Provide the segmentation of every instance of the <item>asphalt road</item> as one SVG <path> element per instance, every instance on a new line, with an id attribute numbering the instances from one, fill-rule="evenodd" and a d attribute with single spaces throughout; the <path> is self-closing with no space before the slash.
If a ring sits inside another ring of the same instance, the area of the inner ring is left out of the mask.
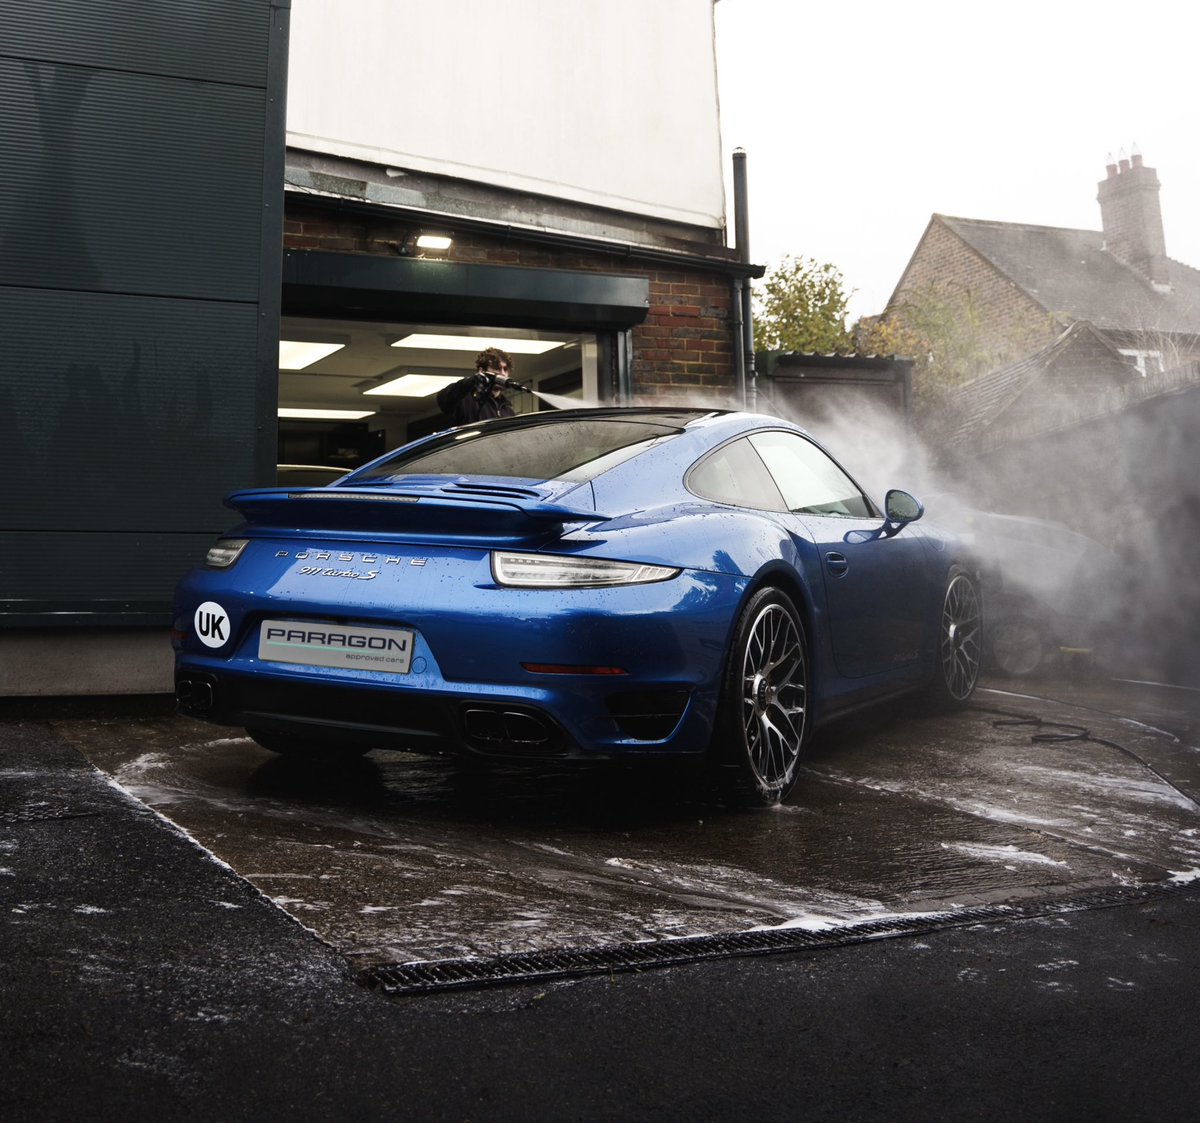
<path id="1" fill-rule="evenodd" d="M 392 998 L 358 985 L 351 961 L 163 817 L 92 766 L 62 730 L 72 723 L 158 720 L 153 713 L 46 704 L 0 712 L 0 971 L 2 975 L 0 1102 L 12 1119 L 748 1119 L 923 1119 L 936 1112 L 953 1119 L 1195 1119 L 1200 893 L 1160 861 L 1165 877 L 1124 885 L 1105 899 L 1028 898 L 1011 916 L 766 954 L 743 953 L 689 965 Z M 1195 727 L 1191 694 L 1148 700 L 1140 688 L 1125 700 L 1177 738 L 1151 738 L 1157 770 L 1187 792 Z M 1102 684 L 1093 697 L 1082 687 L 1070 702 L 1112 713 L 1114 689 Z"/>

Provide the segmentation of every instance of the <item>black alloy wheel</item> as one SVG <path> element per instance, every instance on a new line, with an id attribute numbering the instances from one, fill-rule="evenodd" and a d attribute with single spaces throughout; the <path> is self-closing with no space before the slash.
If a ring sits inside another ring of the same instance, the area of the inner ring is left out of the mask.
<path id="1" fill-rule="evenodd" d="M 802 622 L 789 596 L 770 586 L 754 593 L 739 618 L 727 660 L 715 734 L 715 756 L 722 768 L 723 785 L 737 803 L 765 807 L 785 799 L 796 783 L 801 752 L 808 732 L 808 650 Z"/>
<path id="2" fill-rule="evenodd" d="M 969 700 L 976 687 L 983 654 L 983 635 L 981 600 L 975 582 L 963 568 L 956 566 L 951 571 L 943 601 L 939 624 L 937 662 L 932 691 L 935 700 L 949 706 L 961 706 Z"/>

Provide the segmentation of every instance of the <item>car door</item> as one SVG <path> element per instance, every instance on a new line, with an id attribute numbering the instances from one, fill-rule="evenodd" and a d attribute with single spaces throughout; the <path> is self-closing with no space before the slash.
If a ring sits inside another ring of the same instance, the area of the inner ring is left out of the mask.
<path id="1" fill-rule="evenodd" d="M 921 534 L 911 527 L 888 535 L 888 525 L 854 482 L 828 454 L 811 440 L 792 432 L 773 430 L 753 434 L 749 439 L 771 473 L 784 498 L 793 531 L 815 543 L 821 563 L 834 655 L 839 672 L 852 679 L 901 669 L 918 662 L 929 601 L 926 553 Z"/>

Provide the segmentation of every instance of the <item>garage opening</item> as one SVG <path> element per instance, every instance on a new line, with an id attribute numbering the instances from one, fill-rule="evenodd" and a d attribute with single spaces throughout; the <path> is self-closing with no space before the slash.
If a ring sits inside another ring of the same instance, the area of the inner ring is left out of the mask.
<path id="1" fill-rule="evenodd" d="M 435 400 L 438 388 L 474 372 L 476 354 L 494 344 L 514 357 L 513 378 L 533 392 L 509 392 L 516 413 L 533 412 L 569 402 L 621 404 L 630 400 L 631 329 L 645 319 L 649 306 L 649 281 L 641 276 L 374 255 L 294 250 L 284 252 L 280 341 L 278 463 L 345 472 L 399 445 L 447 426 Z"/>
<path id="2" fill-rule="evenodd" d="M 490 345 L 501 348 L 513 357 L 512 379 L 528 390 L 511 390 L 508 395 L 517 414 L 599 402 L 599 344 L 596 334 L 412 323 L 376 322 L 286 316 L 281 320 L 278 444 L 281 483 L 301 485 L 323 483 L 409 441 L 447 426 L 436 402 L 437 391 L 474 371 L 476 355 Z"/>

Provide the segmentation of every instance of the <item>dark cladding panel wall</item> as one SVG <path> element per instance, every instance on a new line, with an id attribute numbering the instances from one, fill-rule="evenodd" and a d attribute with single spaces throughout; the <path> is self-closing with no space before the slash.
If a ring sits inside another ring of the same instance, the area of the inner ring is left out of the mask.
<path id="1" fill-rule="evenodd" d="M 63 625 L 96 623 L 167 624 L 167 608 L 156 594 L 166 573 L 175 577 L 201 562 L 214 537 L 208 534 L 174 534 L 151 531 L 109 532 L 74 532 L 31 531 L 4 534 L 5 548 L 0 557 L 0 587 L 19 586 L 22 598 L 5 602 L 4 623 L 14 627 L 36 626 L 51 621 Z"/>
<path id="2" fill-rule="evenodd" d="M 244 376 L 245 355 L 253 353 L 257 326 L 254 306 L 0 287 L 0 323 L 21 325 L 22 331 L 9 333 L 0 360 L 0 477 L 10 485 L 0 490 L 0 527 L 8 529 L 123 531 L 147 528 L 171 532 L 220 531 L 235 518 L 220 502 L 226 492 L 254 484 L 253 443 L 246 432 L 246 419 L 254 416 L 254 381 Z"/>
<path id="3" fill-rule="evenodd" d="M 257 300 L 263 169 L 264 92 L 0 57 L 0 145 L 6 167 L 0 179 L 0 283 L 250 301 Z M 230 204 L 254 198 L 256 206 Z"/>
<path id="4" fill-rule="evenodd" d="M 269 21 L 263 18 L 265 4 L 248 1 L 239 3 L 187 0 L 0 0 L 1 54 L 24 59 L 63 63 L 97 69 L 188 77 L 208 83 L 263 86 L 263 61 L 268 49 Z"/>
<path id="5" fill-rule="evenodd" d="M 6 332 L 0 359 L 0 533 L 6 545 L 0 568 L 0 625 L 168 621 L 172 585 L 214 535 L 236 520 L 219 502 L 228 490 L 272 480 L 288 18 L 288 0 L 0 0 L 0 320 Z"/>

